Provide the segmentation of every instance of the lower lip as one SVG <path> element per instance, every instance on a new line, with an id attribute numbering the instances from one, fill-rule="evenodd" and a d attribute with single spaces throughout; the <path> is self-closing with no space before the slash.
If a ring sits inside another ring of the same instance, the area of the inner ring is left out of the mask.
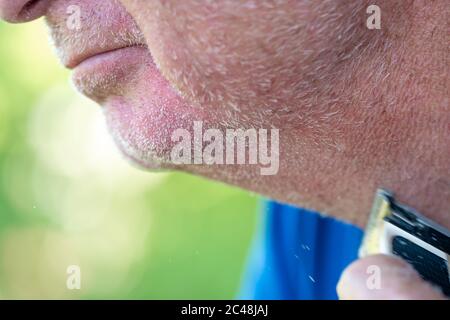
<path id="1" fill-rule="evenodd" d="M 147 62 L 151 63 L 151 57 L 148 49 L 142 46 L 135 46 L 131 47 L 127 47 L 110 51 L 93 56 L 85 60 L 73 69 L 73 81 L 75 85 L 81 93 L 96 101 L 100 102 L 109 96 L 114 95 L 116 91 L 124 89 L 124 85 L 125 87 L 135 75 L 138 70 L 147 64 Z"/>
<path id="2" fill-rule="evenodd" d="M 133 162 L 150 169 L 161 168 L 173 168 L 171 164 L 162 159 L 168 159 L 167 150 L 171 132 L 183 127 L 187 120 L 190 124 L 190 119 L 206 119 L 201 108 L 193 108 L 184 101 L 165 78 L 156 66 L 148 49 L 144 47 L 130 47 L 109 52 L 87 59 L 73 70 L 73 80 L 78 89 L 85 95 L 102 105 L 109 129 L 123 153 Z"/>

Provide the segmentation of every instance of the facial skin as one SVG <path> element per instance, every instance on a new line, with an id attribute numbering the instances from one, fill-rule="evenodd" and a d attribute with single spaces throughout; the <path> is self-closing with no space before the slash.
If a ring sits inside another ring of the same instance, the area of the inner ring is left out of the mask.
<path id="1" fill-rule="evenodd" d="M 367 1 L 296 1 L 292 0 L 266 1 L 148 1 L 122 0 L 130 15 L 117 0 L 44 0 L 32 2 L 0 0 L 0 14 L 12 22 L 22 22 L 45 15 L 62 63 L 74 70 L 73 79 L 79 90 L 102 105 L 109 127 L 119 147 L 127 156 L 145 167 L 183 170 L 239 186 L 287 202 L 321 211 L 364 226 L 376 187 L 392 189 L 400 199 L 441 223 L 448 223 L 447 207 L 450 196 L 448 129 L 449 116 L 445 80 L 447 68 L 445 42 L 445 1 L 434 1 L 432 6 L 419 1 L 381 1 L 383 28 L 372 32 L 365 27 Z M 207 165 L 175 166 L 169 162 L 172 147 L 171 134 L 178 128 L 192 129 L 193 121 L 203 121 L 205 128 L 280 128 L 280 169 L 275 176 L 261 176 L 259 166 L 246 165 L 214 166 Z M 81 30 L 70 30 L 68 8 L 75 5 L 81 9 Z M 105 51 L 111 52 L 86 60 L 85 58 Z"/>
<path id="2" fill-rule="evenodd" d="M 394 190 L 400 199 L 424 212 L 432 213 L 441 223 L 448 223 L 448 207 L 450 195 L 448 131 L 449 116 L 445 82 L 446 72 L 446 54 L 437 39 L 444 36 L 444 6 L 442 1 L 430 6 L 418 1 L 378 1 L 383 10 L 383 29 L 372 33 L 365 27 L 367 2 L 361 1 L 231 1 L 153 1 L 123 0 L 124 4 L 143 30 L 150 51 L 159 69 L 185 101 L 204 110 L 213 110 L 225 126 L 266 127 L 276 126 L 281 129 L 280 173 L 274 177 L 260 177 L 249 169 L 224 169 L 205 172 L 204 168 L 185 168 L 190 171 L 236 184 L 283 201 L 320 210 L 363 225 L 376 188 L 380 186 Z M 427 17 L 418 15 L 423 9 L 431 14 Z M 432 33 L 436 40 L 429 41 Z"/>
<path id="3" fill-rule="evenodd" d="M 45 15 L 63 64 L 74 69 L 74 81 L 80 91 L 101 104 L 112 133 L 119 147 L 127 156 L 145 167 L 181 170 L 239 186 L 282 201 L 324 212 L 361 226 L 365 225 L 375 189 L 381 187 L 393 190 L 400 201 L 414 207 L 442 225 L 449 227 L 450 169 L 448 86 L 448 56 L 445 26 L 449 8 L 445 0 L 427 1 L 376 1 L 382 9 L 382 30 L 368 30 L 365 25 L 367 17 L 366 10 L 371 1 L 299 0 L 249 1 L 239 0 L 199 1 L 193 0 L 122 0 L 121 4 L 115 0 L 41 0 L 27 7 L 25 0 L 0 0 L 0 16 L 14 22 L 23 22 Z M 191 130 L 193 122 L 200 120 L 209 128 L 280 128 L 280 170 L 275 176 L 260 176 L 259 166 L 245 165 L 215 166 L 201 165 L 173 165 L 168 161 L 173 144 L 170 138 L 173 131 L 179 128 Z M 81 8 L 81 31 L 67 28 L 67 9 L 72 4 Z M 127 47 L 78 63 L 92 54 Z"/>

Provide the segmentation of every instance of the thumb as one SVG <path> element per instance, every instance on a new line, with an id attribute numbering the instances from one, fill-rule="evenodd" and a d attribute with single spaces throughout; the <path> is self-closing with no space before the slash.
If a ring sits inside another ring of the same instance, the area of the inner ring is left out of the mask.
<path id="1" fill-rule="evenodd" d="M 392 300 L 410 299 L 414 300 L 419 299 L 446 299 L 443 294 L 429 283 L 423 280 L 410 264 L 397 257 L 380 254 L 366 257 L 356 261 L 346 268 L 341 277 L 337 287 L 337 291 L 340 299 L 354 299 L 377 300 L 381 299 Z"/>

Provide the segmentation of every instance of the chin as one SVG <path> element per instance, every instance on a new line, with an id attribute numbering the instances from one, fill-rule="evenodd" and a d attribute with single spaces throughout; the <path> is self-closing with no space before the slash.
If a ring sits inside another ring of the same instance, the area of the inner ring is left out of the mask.
<path id="1" fill-rule="evenodd" d="M 211 117 L 201 108 L 193 107 L 186 103 L 180 96 L 152 65 L 147 65 L 137 76 L 133 81 L 128 83 L 120 94 L 113 94 L 106 97 L 101 103 L 109 131 L 121 152 L 134 164 L 145 169 L 155 171 L 170 169 L 178 169 L 182 168 L 171 163 L 171 152 L 175 143 L 171 138 L 174 131 L 178 129 L 184 129 L 191 130 L 194 121 L 201 121 L 205 123 L 211 123 Z"/>

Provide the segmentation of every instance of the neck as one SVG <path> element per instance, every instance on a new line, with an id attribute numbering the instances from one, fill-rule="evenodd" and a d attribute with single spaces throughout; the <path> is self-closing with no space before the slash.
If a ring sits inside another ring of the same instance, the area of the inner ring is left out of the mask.
<path id="1" fill-rule="evenodd" d="M 293 119 L 307 122 L 280 131 L 280 168 L 278 174 L 271 176 L 260 176 L 259 168 L 253 169 L 248 167 L 223 169 L 199 168 L 196 172 L 215 179 L 225 181 L 265 195 L 276 200 L 315 210 L 347 221 L 362 227 L 366 225 L 376 188 L 384 188 L 392 191 L 398 200 L 447 228 L 450 228 L 449 210 L 450 202 L 450 149 L 448 143 L 450 117 L 446 80 L 447 67 L 446 1 L 425 2 L 421 1 L 399 2 L 386 1 L 382 14 L 382 29 L 374 31 L 364 30 L 361 34 L 370 38 L 354 52 L 354 56 L 337 66 L 321 86 L 318 78 L 316 86 L 326 88 L 316 95 L 307 105 L 315 104 L 305 116 L 305 108 L 298 108 L 299 114 L 293 114 Z M 386 8 L 392 4 L 397 8 Z"/>
<path id="2" fill-rule="evenodd" d="M 447 65 L 448 61 L 446 22 L 447 9 L 443 2 L 435 2 L 436 6 L 422 8 L 413 6 L 402 20 L 403 25 L 383 32 L 376 52 L 367 60 L 356 62 L 358 72 L 352 75 L 353 85 L 345 84 L 346 88 L 337 88 L 346 92 L 343 105 L 346 110 L 338 121 L 330 122 L 330 127 L 321 130 L 330 134 L 330 146 L 315 147 L 310 143 L 309 150 L 299 149 L 297 154 L 308 155 L 306 159 L 295 162 L 296 166 L 285 171 L 299 173 L 294 177 L 288 177 L 296 191 L 288 201 L 301 206 L 307 206 L 354 223 L 360 226 L 365 226 L 376 189 L 381 187 L 392 191 L 399 201 L 414 208 L 429 218 L 450 229 L 449 205 L 450 195 L 450 150 L 448 141 L 450 117 L 448 105 Z M 304 181 L 311 181 L 303 186 L 298 186 Z"/>

